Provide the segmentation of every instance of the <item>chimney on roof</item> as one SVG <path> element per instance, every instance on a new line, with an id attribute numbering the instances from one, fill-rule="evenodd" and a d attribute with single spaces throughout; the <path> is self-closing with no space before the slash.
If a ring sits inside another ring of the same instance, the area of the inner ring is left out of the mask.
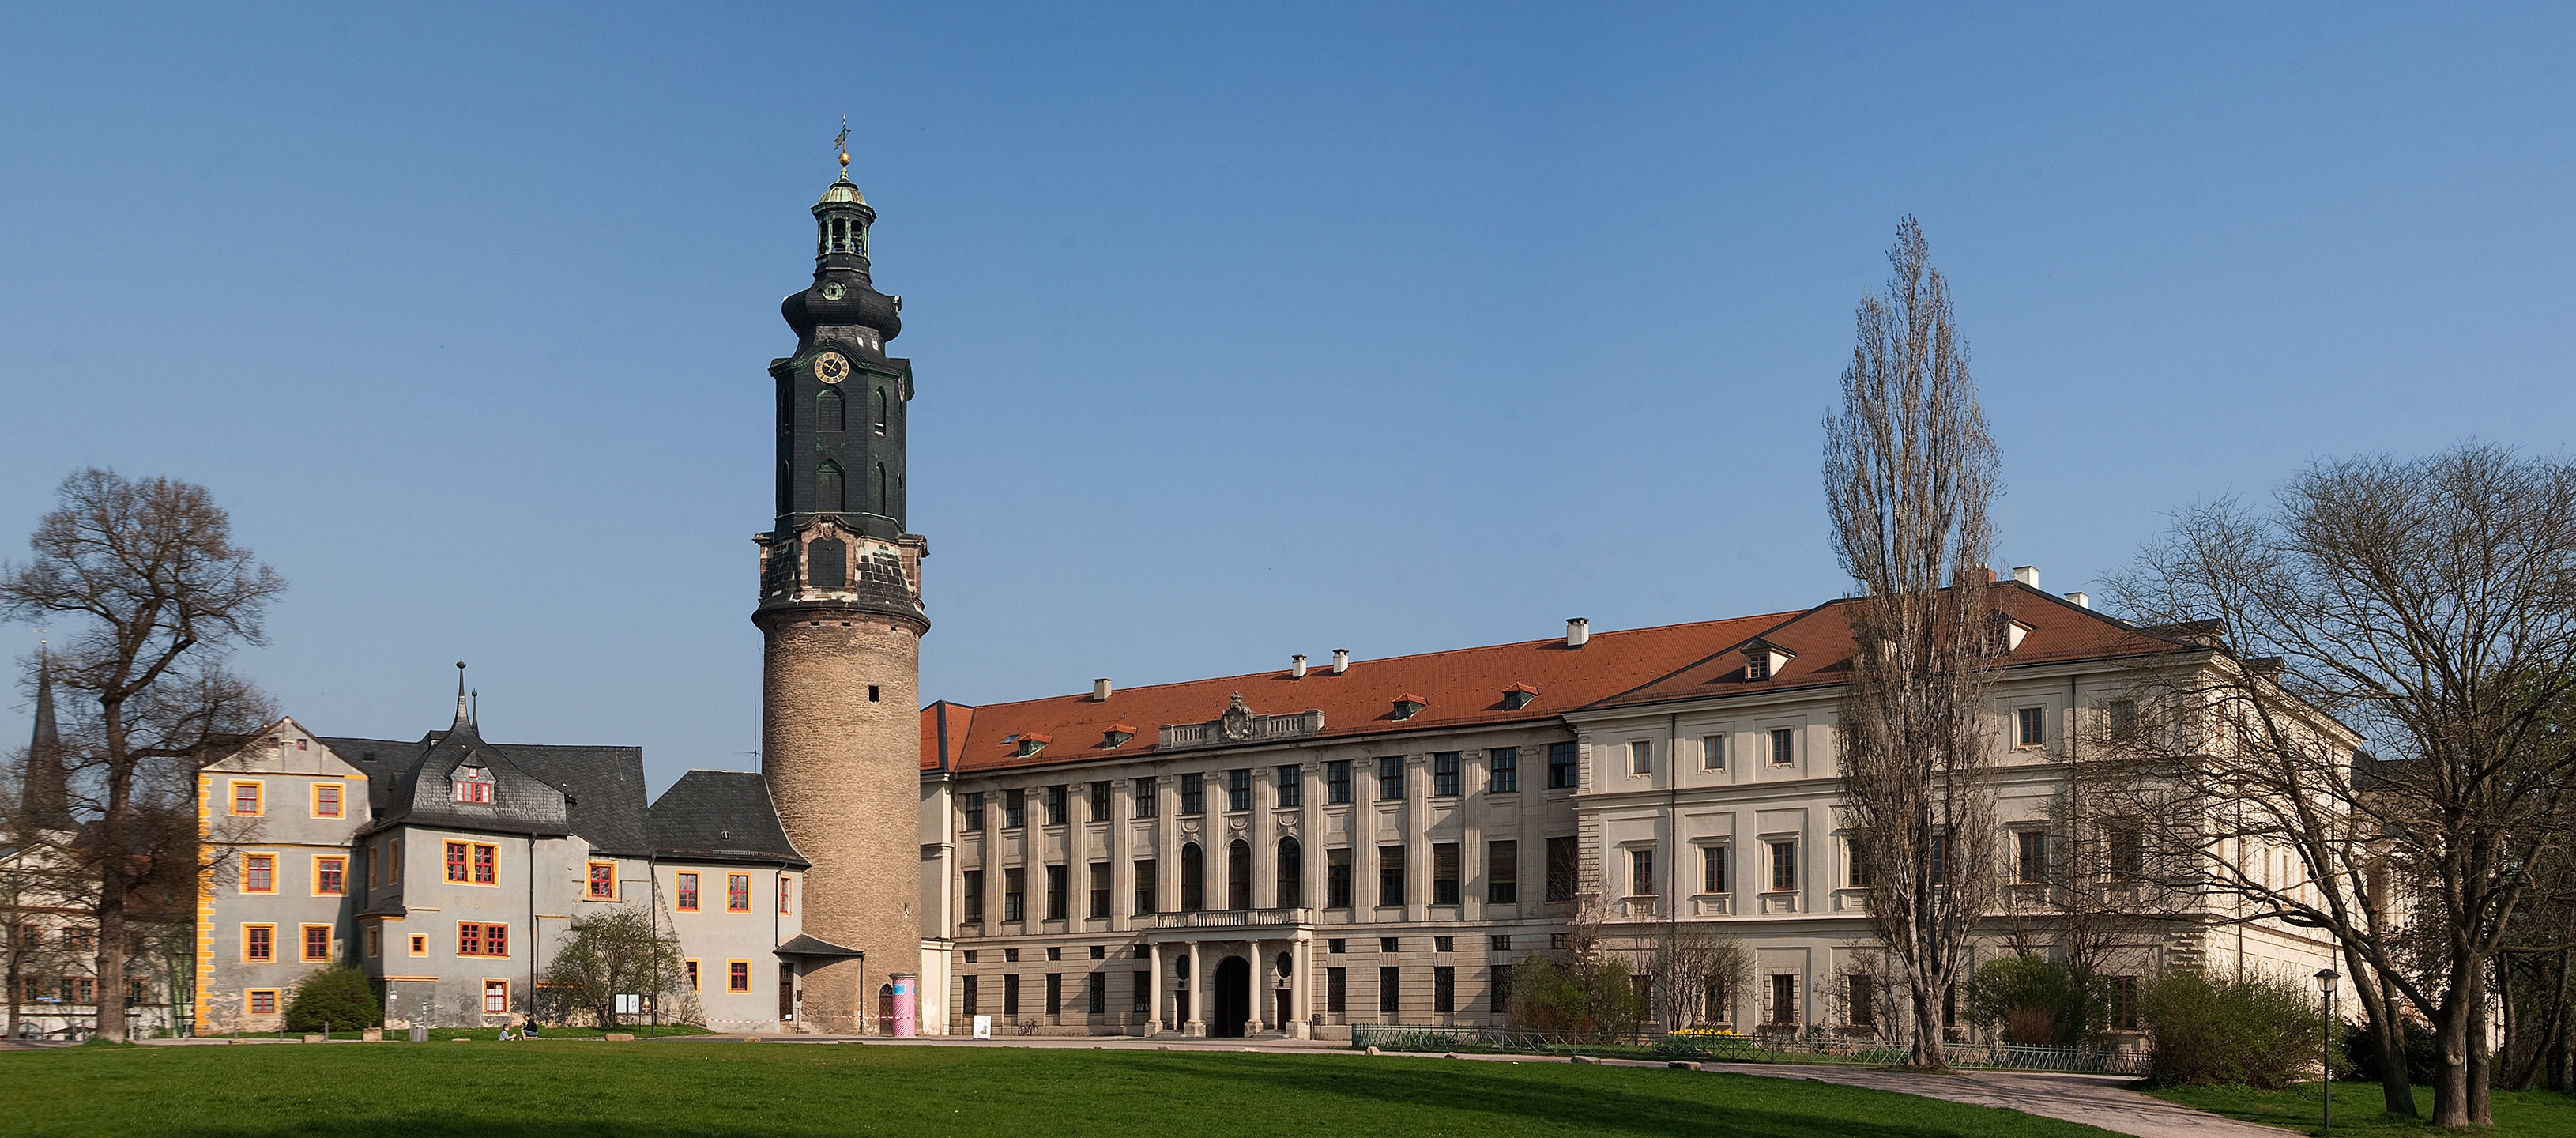
<path id="1" fill-rule="evenodd" d="M 1303 654 L 1294 654 L 1292 658 L 1291 679 L 1302 679 L 1307 671 L 1307 656 Z"/>
<path id="2" fill-rule="evenodd" d="M 2087 593 L 2080 591 L 2065 593 L 2065 598 L 2076 606 L 2089 609 L 2089 597 Z"/>
<path id="3" fill-rule="evenodd" d="M 2013 579 L 2017 582 L 2030 588 L 2037 589 L 2039 585 L 2039 570 L 2034 566 L 2019 566 L 2012 570 Z"/>
<path id="4" fill-rule="evenodd" d="M 1108 678 L 1096 678 L 1091 698 L 1093 702 L 1107 702 L 1111 697 L 1113 689 L 1112 679 Z"/>
<path id="5" fill-rule="evenodd" d="M 1337 676 L 1345 674 L 1349 668 L 1350 660 L 1349 649 L 1334 649 L 1332 673 Z"/>
<path id="6" fill-rule="evenodd" d="M 1566 623 L 1565 646 L 1569 649 L 1577 649 L 1583 647 L 1589 640 L 1588 618 L 1569 618 Z"/>

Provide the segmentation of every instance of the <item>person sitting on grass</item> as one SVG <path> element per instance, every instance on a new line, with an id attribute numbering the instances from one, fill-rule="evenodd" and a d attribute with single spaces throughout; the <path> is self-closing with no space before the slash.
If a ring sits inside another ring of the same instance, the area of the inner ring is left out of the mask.
<path id="1" fill-rule="evenodd" d="M 539 1026 L 535 1021 L 531 1020 L 524 1024 L 521 1030 L 521 1040 L 530 1040 L 539 1038 Z"/>

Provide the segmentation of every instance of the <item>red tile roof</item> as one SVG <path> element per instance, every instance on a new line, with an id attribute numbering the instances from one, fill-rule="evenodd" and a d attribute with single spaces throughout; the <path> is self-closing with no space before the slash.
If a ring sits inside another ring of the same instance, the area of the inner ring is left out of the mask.
<path id="1" fill-rule="evenodd" d="M 1699 662 L 1640 687 L 1596 701 L 1592 706 L 1615 707 L 1738 693 L 1785 690 L 1841 683 L 1853 653 L 1847 600 L 1819 606 L 1761 634 L 1759 641 L 1789 653 L 1791 658 L 1765 681 L 1747 682 L 1742 653 L 1731 653 Z M 2147 635 L 2112 617 L 2008 580 L 1988 587 L 1990 606 L 2030 630 L 2008 656 L 2007 667 L 2173 651 L 2173 641 Z"/>
<path id="2" fill-rule="evenodd" d="M 948 769 L 981 771 L 1150 755 L 1158 750 L 1157 725 L 1201 724 L 1217 720 L 1237 692 L 1257 714 L 1293 714 L 1320 708 L 1326 715 L 1319 738 L 1554 719 L 1569 710 L 1638 687 L 1742 642 L 1796 614 L 1776 614 L 1593 634 L 1581 649 L 1568 649 L 1560 638 L 1352 662 L 1347 673 L 1336 677 L 1328 667 L 1310 669 L 1304 679 L 1292 679 L 1287 670 L 1119 689 L 1108 702 L 1093 702 L 1088 692 L 1012 703 L 968 707 L 943 701 L 922 710 L 922 769 L 939 768 L 938 719 L 947 717 Z M 1544 693 L 1520 709 L 1507 711 L 1503 692 L 1518 684 Z M 1019 757 L 1016 740 L 1034 732 L 1057 740 L 1038 755 Z M 1135 738 L 1114 750 L 1104 746 L 1104 731 L 1142 724 Z M 1400 697 L 1420 698 L 1426 705 L 1409 719 L 1395 720 L 1394 703 Z"/>
<path id="3" fill-rule="evenodd" d="M 1258 714 L 1326 713 L 1321 738 L 1551 720 L 1580 707 L 1614 707 L 1838 684 L 1852 654 L 1846 602 L 1833 601 L 1809 610 L 1594 634 L 1583 648 L 1568 649 L 1561 638 L 1354 662 L 1345 676 L 1318 667 L 1299 680 L 1277 671 L 1118 690 L 1105 704 L 1084 693 L 976 707 L 942 701 L 922 710 L 922 768 L 942 768 L 940 720 L 945 717 L 946 769 L 978 772 L 1152 755 L 1158 751 L 1156 725 L 1202 724 L 1218 719 L 1236 692 Z M 2143 633 L 2118 620 L 2008 580 L 1989 588 L 1992 606 L 2031 629 L 2009 657 L 2011 666 L 2063 662 L 2176 650 L 2175 642 Z M 1788 662 L 1764 681 L 1746 682 L 1742 647 L 1758 640 L 1792 654 Z M 1020 756 L 1017 740 L 1032 735 L 1055 740 L 1039 754 Z M 1506 709 L 1505 693 L 1518 689 L 1544 693 L 1519 710 Z M 1409 719 L 1396 720 L 1394 704 L 1399 699 L 1418 699 L 1426 705 Z M 1137 731 L 1132 741 L 1114 749 L 1105 746 L 1105 731 Z"/>

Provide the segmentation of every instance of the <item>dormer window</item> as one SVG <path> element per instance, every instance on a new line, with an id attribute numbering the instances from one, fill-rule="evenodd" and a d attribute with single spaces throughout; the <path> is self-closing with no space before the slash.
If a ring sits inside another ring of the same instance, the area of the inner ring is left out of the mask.
<path id="1" fill-rule="evenodd" d="M 1393 702 L 1393 719 L 1404 720 L 1411 718 L 1427 706 L 1427 700 L 1416 694 L 1407 693 L 1396 697 Z"/>
<path id="2" fill-rule="evenodd" d="M 1538 689 L 1526 684 L 1516 684 L 1503 690 L 1502 701 L 1506 710 L 1519 710 L 1526 707 L 1538 698 Z"/>
<path id="3" fill-rule="evenodd" d="M 1103 731 L 1103 746 L 1108 749 L 1116 749 L 1136 736 L 1137 730 L 1131 725 L 1118 722 Z"/>
<path id="4" fill-rule="evenodd" d="M 2009 654 L 2017 648 L 2033 627 L 2012 618 L 2001 612 L 1991 612 L 1989 616 L 1988 646 L 1990 652 L 1997 654 Z"/>
<path id="5" fill-rule="evenodd" d="M 452 776 L 453 800 L 459 803 L 490 804 L 494 802 L 494 779 L 487 767 L 467 766 L 458 769 Z"/>
<path id="6" fill-rule="evenodd" d="M 1023 758 L 1035 756 L 1051 742 L 1051 736 L 1037 733 L 1030 733 L 1017 737 L 1014 757 Z"/>
<path id="7" fill-rule="evenodd" d="M 1748 682 L 1764 681 L 1778 675 L 1790 660 L 1794 658 L 1794 653 L 1765 641 L 1756 639 L 1742 649 L 1745 659 L 1745 677 Z"/>

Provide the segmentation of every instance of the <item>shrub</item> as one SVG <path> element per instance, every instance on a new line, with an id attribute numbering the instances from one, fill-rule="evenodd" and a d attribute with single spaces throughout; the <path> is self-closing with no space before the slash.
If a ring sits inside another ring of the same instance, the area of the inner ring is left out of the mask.
<path id="1" fill-rule="evenodd" d="M 2094 1041 L 2107 1028 L 2109 1003 L 2107 986 L 2091 975 L 2063 961 L 2036 956 L 2016 956 L 1993 959 L 1980 966 L 1964 987 L 1971 1021 L 1987 1027 L 2000 1027 L 2007 1041 L 2013 1044 L 2075 1046 Z"/>
<path id="2" fill-rule="evenodd" d="M 296 987 L 286 1010 L 284 1029 L 296 1032 L 321 1031 L 326 1023 L 339 1028 L 357 1028 L 380 1025 L 382 1015 L 381 1006 L 365 973 L 357 968 L 342 966 L 315 972 Z"/>
<path id="3" fill-rule="evenodd" d="M 1627 967 L 1615 959 L 1590 961 L 1537 958 L 1515 968 L 1508 1007 L 1511 1023 L 1519 1029 L 1567 1034 L 1587 1041 L 1633 1036 L 1641 1027 L 1647 1010 L 1637 995 Z"/>
<path id="4" fill-rule="evenodd" d="M 2307 1065 L 2319 1059 L 2322 1025 L 2314 987 L 2303 980 L 2258 974 L 2213 977 L 2199 972 L 2177 971 L 2154 980 L 2140 994 L 2140 1011 L 2156 1037 L 2151 1081 L 2162 1085 L 2216 1083 L 2271 1089 L 2287 1086 L 2310 1073 Z"/>

